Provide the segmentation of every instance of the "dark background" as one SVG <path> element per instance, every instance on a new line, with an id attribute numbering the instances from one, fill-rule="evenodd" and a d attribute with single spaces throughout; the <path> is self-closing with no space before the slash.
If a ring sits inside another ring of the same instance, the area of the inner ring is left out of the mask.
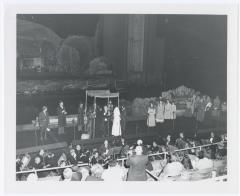
<path id="1" fill-rule="evenodd" d="M 166 79 L 166 89 L 175 88 L 182 85 L 193 88 L 213 97 L 219 95 L 222 100 L 226 100 L 227 88 L 227 16 L 223 15 L 145 15 L 144 65 L 144 80 L 146 89 L 142 88 L 145 92 L 142 96 L 148 97 L 151 96 L 158 96 L 161 94 L 160 81 Z M 99 15 L 97 14 L 19 14 L 16 18 L 35 22 L 44 25 L 52 30 L 63 39 L 73 35 L 82 35 L 92 37 L 95 35 L 97 25 L 101 23 L 102 27 L 98 45 L 99 56 L 105 56 L 114 62 L 113 71 L 118 74 L 115 76 L 121 79 L 127 79 L 127 17 L 130 15 L 116 14 Z M 52 102 L 57 103 L 57 96 L 49 101 L 47 97 L 41 98 L 41 102 L 32 101 L 33 106 L 41 107 L 42 102 Z M 25 107 L 24 105 L 29 103 L 29 97 L 25 103 L 21 97 L 20 103 L 18 100 L 18 106 Z M 65 102 L 74 103 L 73 97 L 66 100 Z M 139 96 L 133 90 L 130 97 Z M 128 94 L 123 98 L 129 98 Z M 75 100 L 77 105 L 78 100 Z"/>

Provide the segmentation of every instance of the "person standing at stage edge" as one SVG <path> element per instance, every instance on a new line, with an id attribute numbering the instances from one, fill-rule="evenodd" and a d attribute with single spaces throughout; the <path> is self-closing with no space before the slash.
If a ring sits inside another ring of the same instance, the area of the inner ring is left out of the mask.
<path id="1" fill-rule="evenodd" d="M 46 140 L 46 131 L 50 131 L 49 126 L 49 116 L 47 111 L 47 107 L 45 105 L 44 107 L 43 105 L 42 110 L 39 114 L 39 119 L 38 117 L 39 122 L 40 132 L 40 141 Z"/>
<path id="2" fill-rule="evenodd" d="M 64 106 L 63 101 L 59 101 L 59 106 L 57 107 L 58 123 L 58 134 L 62 134 L 66 133 L 64 131 L 64 129 L 66 125 L 66 115 L 67 113 Z"/>
<path id="3" fill-rule="evenodd" d="M 152 102 L 151 102 L 147 112 L 148 116 L 147 121 L 147 126 L 152 129 L 156 126 L 156 120 L 155 118 L 156 114 L 156 110 Z"/>
<path id="4" fill-rule="evenodd" d="M 118 107 L 115 107 L 114 111 L 113 112 L 113 120 L 112 131 L 112 135 L 115 136 L 121 136 L 122 132 L 121 131 L 121 125 L 120 120 L 121 122 L 121 116 L 120 111 Z"/>
<path id="5" fill-rule="evenodd" d="M 166 128 L 168 131 L 172 129 L 171 121 L 172 117 L 172 105 L 168 99 L 166 101 L 164 113 L 164 117 L 166 126 Z"/>
<path id="6" fill-rule="evenodd" d="M 78 109 L 78 131 L 82 133 L 84 129 L 84 118 L 85 110 L 82 102 L 80 102 Z"/>
<path id="7" fill-rule="evenodd" d="M 161 97 L 157 106 L 156 113 L 156 120 L 157 126 L 158 128 L 162 127 L 159 125 L 162 124 L 164 121 L 164 105 L 162 99 L 161 101 Z"/>
<path id="8" fill-rule="evenodd" d="M 126 113 L 126 109 L 124 105 L 122 105 L 121 108 L 121 124 L 122 136 L 125 136 L 126 134 L 126 118 L 127 114 Z"/>

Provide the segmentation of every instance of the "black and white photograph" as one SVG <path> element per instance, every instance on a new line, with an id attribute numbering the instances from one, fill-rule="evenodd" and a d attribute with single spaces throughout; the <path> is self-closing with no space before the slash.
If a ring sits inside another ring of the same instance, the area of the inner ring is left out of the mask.
<path id="1" fill-rule="evenodd" d="M 16 34 L 15 47 L 10 49 L 16 53 L 13 68 L 16 76 L 13 82 L 15 86 L 15 112 L 12 116 L 15 127 L 12 144 L 15 148 L 14 163 L 14 181 L 20 183 L 25 180 L 29 183 L 57 182 L 62 186 L 63 182 L 78 181 L 80 188 L 88 180 L 100 185 L 111 182 L 113 187 L 122 182 L 131 185 L 128 181 L 143 182 L 159 187 L 163 184 L 189 183 L 186 187 L 199 182 L 204 183 L 225 184 L 229 183 L 234 172 L 228 162 L 234 152 L 228 150 L 231 136 L 236 130 L 229 130 L 229 118 L 238 113 L 228 112 L 231 99 L 229 85 L 229 51 L 229 26 L 231 25 L 229 15 L 224 13 L 211 14 L 197 13 L 147 13 L 139 12 L 119 13 L 103 13 L 95 12 L 85 13 L 43 12 L 29 11 L 27 12 L 17 12 L 14 17 Z M 9 107 L 5 103 L 5 110 Z"/>
<path id="2" fill-rule="evenodd" d="M 108 15 L 100 14 L 17 14 L 17 21 L 17 133 L 16 180 L 20 180 L 107 181 L 166 181 L 227 180 L 227 98 L 226 94 L 227 42 L 227 15 L 174 15 L 112 14 Z"/>

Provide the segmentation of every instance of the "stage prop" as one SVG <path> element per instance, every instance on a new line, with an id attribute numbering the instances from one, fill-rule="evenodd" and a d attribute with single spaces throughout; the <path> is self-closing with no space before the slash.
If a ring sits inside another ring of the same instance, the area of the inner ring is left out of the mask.
<path id="1" fill-rule="evenodd" d="M 110 90 L 86 90 L 85 108 L 85 113 L 87 110 L 88 97 L 93 97 L 94 99 L 94 103 L 96 103 L 97 98 L 106 99 L 109 103 L 110 98 L 117 98 L 118 102 L 118 108 L 119 106 L 119 95 L 118 91 L 117 93 L 111 93 Z M 94 123 L 93 127 L 94 125 L 93 132 L 93 138 L 95 138 L 95 117 L 94 119 Z"/>

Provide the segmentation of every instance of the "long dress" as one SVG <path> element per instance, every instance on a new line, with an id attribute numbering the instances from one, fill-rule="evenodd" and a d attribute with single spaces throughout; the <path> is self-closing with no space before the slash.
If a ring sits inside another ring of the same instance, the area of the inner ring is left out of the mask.
<path id="1" fill-rule="evenodd" d="M 172 104 L 171 108 L 172 106 L 171 110 L 172 108 L 172 119 L 176 119 L 176 113 L 177 109 L 176 111 L 176 105 L 174 104 Z"/>
<path id="2" fill-rule="evenodd" d="M 150 108 L 148 109 L 148 113 L 147 126 L 150 127 L 155 127 L 156 125 L 155 114 L 156 116 L 156 109 L 154 108 Z"/>
<path id="3" fill-rule="evenodd" d="M 112 135 L 115 136 L 121 136 L 121 125 L 120 120 L 121 122 L 120 112 L 118 107 L 117 106 L 114 110 L 113 115 L 113 120 L 112 131 Z"/>
<path id="4" fill-rule="evenodd" d="M 216 118 L 218 118 L 220 115 L 220 100 L 218 97 L 214 99 L 213 103 L 213 107 L 212 116 Z"/>
<path id="5" fill-rule="evenodd" d="M 162 104 L 158 104 L 156 112 L 156 122 L 158 122 L 163 123 L 164 121 L 164 105 Z"/>
<path id="6" fill-rule="evenodd" d="M 205 117 L 205 103 L 202 101 L 201 101 L 198 103 L 196 115 L 196 120 L 199 122 L 203 122 Z"/>
<path id="7" fill-rule="evenodd" d="M 79 107 L 78 110 L 78 131 L 83 131 L 84 129 L 84 112 L 85 114 L 84 109 L 83 107 Z"/>
<path id="8" fill-rule="evenodd" d="M 168 120 L 172 118 L 172 105 L 169 103 L 165 105 L 165 107 L 164 118 Z"/>

